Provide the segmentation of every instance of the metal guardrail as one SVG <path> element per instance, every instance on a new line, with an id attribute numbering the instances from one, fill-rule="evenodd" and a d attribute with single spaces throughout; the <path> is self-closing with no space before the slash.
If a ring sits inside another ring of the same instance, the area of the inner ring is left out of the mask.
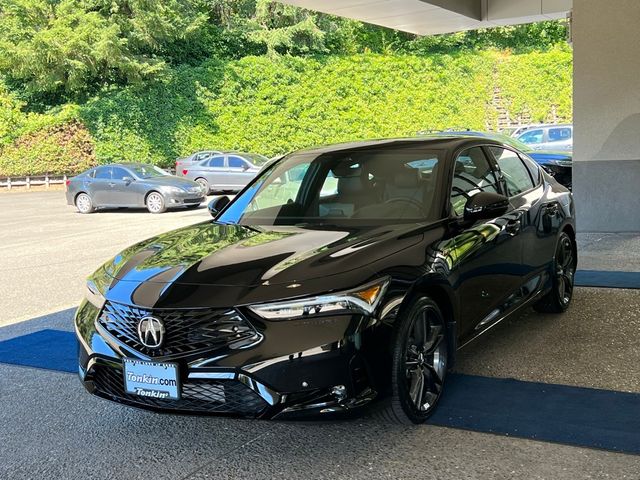
<path id="1" fill-rule="evenodd" d="M 25 187 L 29 189 L 33 186 L 44 186 L 48 189 L 50 185 L 65 184 L 68 175 L 57 176 L 41 175 L 39 176 L 13 177 L 8 177 L 0 178 L 0 188 L 6 188 L 9 190 L 15 187 Z"/>
<path id="2" fill-rule="evenodd" d="M 25 187 L 29 189 L 33 186 L 44 186 L 48 189 L 50 185 L 65 184 L 68 178 L 72 177 L 74 175 L 50 175 L 46 174 L 44 175 L 38 175 L 22 177 L 0 177 L 0 188 L 6 188 L 10 190 L 15 187 Z M 174 167 L 163 169 L 174 176 L 177 173 Z"/>

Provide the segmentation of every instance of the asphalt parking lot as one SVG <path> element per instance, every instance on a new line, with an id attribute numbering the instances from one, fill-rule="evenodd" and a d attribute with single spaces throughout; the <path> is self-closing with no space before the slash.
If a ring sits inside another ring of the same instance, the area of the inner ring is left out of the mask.
<path id="1" fill-rule="evenodd" d="M 75 305 L 82 296 L 86 277 L 98 267 L 124 247 L 159 233 L 191 224 L 211 218 L 205 204 L 194 210 L 175 209 L 160 215 L 151 215 L 144 209 L 105 210 L 88 215 L 79 214 L 74 207 L 66 205 L 64 191 L 0 193 L 0 326 L 50 312 L 55 312 Z"/>
<path id="2" fill-rule="evenodd" d="M 407 428 L 390 425 L 368 414 L 344 421 L 275 422 L 155 414 L 112 404 L 85 394 L 75 374 L 0 363 L 0 479 L 74 478 L 288 478 L 567 479 L 640 479 L 640 456 L 429 425 Z M 2 258 L 0 273 L 0 326 L 0 341 L 47 329 L 72 331 L 72 307 L 83 293 L 85 276 L 124 246 L 160 232 L 210 218 L 205 208 L 153 216 L 145 212 L 116 211 L 81 216 L 65 205 L 62 192 L 0 194 L 0 250 Z M 572 308 L 562 316 L 543 315 L 528 311 L 499 325 L 461 352 L 456 371 L 467 374 L 640 393 L 640 349 L 636 346 L 640 333 L 640 290 L 577 288 Z M 593 235 L 581 236 L 580 268 L 602 269 L 618 267 L 640 272 L 640 239 L 632 236 Z"/>

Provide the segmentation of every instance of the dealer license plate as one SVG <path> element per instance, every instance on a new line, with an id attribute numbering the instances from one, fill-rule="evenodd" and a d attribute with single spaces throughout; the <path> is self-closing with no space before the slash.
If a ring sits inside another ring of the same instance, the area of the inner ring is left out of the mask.
<path id="1" fill-rule="evenodd" d="M 176 364 L 168 363 L 161 363 L 129 359 L 123 359 L 125 387 L 127 393 L 158 399 L 172 399 L 176 400 L 180 398 L 180 391 L 178 379 L 178 368 Z"/>

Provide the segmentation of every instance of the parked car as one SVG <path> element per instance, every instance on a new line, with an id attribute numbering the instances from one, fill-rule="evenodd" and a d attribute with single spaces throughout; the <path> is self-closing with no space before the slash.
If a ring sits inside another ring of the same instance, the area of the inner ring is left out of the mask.
<path id="1" fill-rule="evenodd" d="M 570 189 L 572 188 L 572 152 L 567 150 L 561 150 L 557 151 L 549 150 L 536 150 L 516 139 L 503 134 L 487 132 L 465 130 L 456 132 L 449 131 L 436 133 L 435 135 L 464 135 L 488 138 L 504 143 L 512 147 L 525 154 L 539 164 L 561 184 Z"/>
<path id="2" fill-rule="evenodd" d="M 513 127 L 505 129 L 505 131 L 501 132 L 512 137 L 517 137 L 524 132 L 529 129 L 534 128 L 544 127 L 553 125 L 554 124 L 533 123 L 535 124 L 530 124 Z"/>
<path id="3" fill-rule="evenodd" d="M 532 127 L 519 134 L 516 138 L 520 141 L 528 145 L 533 149 L 548 150 L 572 150 L 573 144 L 573 126 L 569 124 L 563 125 L 554 125 L 539 127 Z"/>
<path id="4" fill-rule="evenodd" d="M 256 154 L 236 152 L 230 152 L 213 155 L 202 161 L 181 168 L 177 174 L 195 181 L 202 186 L 208 194 L 215 191 L 238 191 L 245 187 L 257 174 L 261 168 L 255 164 L 261 164 L 268 161 L 266 157 Z"/>
<path id="5" fill-rule="evenodd" d="M 223 151 L 215 150 L 205 150 L 196 152 L 189 156 L 176 159 L 175 165 L 175 169 L 176 173 L 185 168 L 195 163 L 198 163 L 205 160 L 213 155 L 221 154 Z"/>
<path id="6" fill-rule="evenodd" d="M 385 416 L 403 423 L 423 423 L 435 409 L 458 350 L 505 318 L 530 305 L 543 312 L 564 312 L 571 303 L 576 260 L 573 195 L 532 161 L 505 143 L 466 135 L 358 142 L 294 152 L 274 162 L 231 201 L 224 195 L 209 203 L 215 220 L 192 225 L 131 246 L 101 267 L 88 279 L 86 295 L 75 315 L 80 377 L 89 393 L 122 404 L 161 411 L 224 414 L 269 418 L 353 410 L 379 398 Z M 337 183 L 335 189 L 324 189 L 328 181 Z"/>
<path id="7" fill-rule="evenodd" d="M 195 182 L 169 174 L 165 171 L 153 165 L 138 163 L 122 163 L 101 166 L 93 168 L 66 181 L 66 197 L 68 205 L 75 205 L 79 212 L 85 214 L 90 213 L 99 208 L 126 207 L 145 207 L 152 213 L 162 213 L 168 208 L 177 207 L 196 208 L 204 201 L 205 193 L 201 186 Z"/>

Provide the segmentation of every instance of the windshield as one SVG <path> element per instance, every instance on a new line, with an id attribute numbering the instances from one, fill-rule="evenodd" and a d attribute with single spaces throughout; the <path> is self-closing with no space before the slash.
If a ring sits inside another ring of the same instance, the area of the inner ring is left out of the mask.
<path id="1" fill-rule="evenodd" d="M 261 165 L 267 162 L 268 158 L 263 156 L 259 154 L 246 154 L 242 155 L 248 160 L 255 165 Z"/>
<path id="2" fill-rule="evenodd" d="M 169 173 L 155 166 L 145 164 L 141 165 L 129 166 L 130 170 L 139 178 L 144 179 L 169 175 Z"/>
<path id="3" fill-rule="evenodd" d="M 435 213 L 434 201 L 438 167 L 444 152 L 420 147 L 392 146 L 388 147 L 349 149 L 319 153 L 304 153 L 292 154 L 266 168 L 252 185 L 234 200 L 218 219 L 222 222 L 249 225 L 293 225 L 308 224 L 355 225 L 374 225 L 416 222 L 434 219 Z"/>

